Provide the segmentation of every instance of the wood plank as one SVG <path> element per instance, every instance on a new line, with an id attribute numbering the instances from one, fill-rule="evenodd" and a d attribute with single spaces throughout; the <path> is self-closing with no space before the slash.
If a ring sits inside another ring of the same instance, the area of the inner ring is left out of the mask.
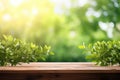
<path id="1" fill-rule="evenodd" d="M 120 67 L 118 66 L 109 66 L 105 67 L 107 66 L 101 66 L 103 67 L 95 65 L 95 63 L 85 62 L 81 63 L 83 62 L 40 62 L 36 63 L 32 62 L 34 63 L 31 62 L 30 64 L 23 63 L 22 65 L 18 65 L 14 67 L 9 66 L 5 67 L 0 67 L 0 73 L 7 73 L 5 72 L 10 73 L 120 73 Z"/>
<path id="2" fill-rule="evenodd" d="M 18 65 L 13 67 L 9 66 L 4 67 L 0 67 L 0 80 L 120 80 L 120 76 L 119 78 L 120 72 L 120 67 L 118 66 L 106 66 L 108 67 L 102 66 L 103 67 L 95 65 L 95 63 L 83 62 L 84 63 L 80 62 L 56 62 L 58 63 L 54 62 L 44 62 L 34 63 L 34 62 L 29 64 L 23 63 L 21 64 L 23 65 Z"/>
<path id="3" fill-rule="evenodd" d="M 101 73 L 96 73 L 98 74 L 93 73 L 89 74 L 90 73 L 56 73 L 58 74 L 54 73 L 47 73 L 41 74 L 43 73 L 39 74 L 35 74 L 29 73 L 28 74 L 16 73 L 12 74 L 14 73 L 8 73 L 6 74 L 0 74 L 0 80 L 120 80 L 119 74 L 120 76 L 120 74 L 112 73 L 106 73 L 108 74 L 104 73 L 105 74 Z"/>

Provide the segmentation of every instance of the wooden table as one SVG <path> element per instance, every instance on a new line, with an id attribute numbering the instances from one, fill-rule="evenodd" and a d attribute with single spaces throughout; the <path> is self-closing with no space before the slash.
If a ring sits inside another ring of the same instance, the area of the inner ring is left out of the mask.
<path id="1" fill-rule="evenodd" d="M 34 63 L 35 62 L 28 64 L 23 63 L 22 65 L 18 65 L 14 67 L 6 66 L 8 67 L 0 67 L 0 80 L 120 80 L 120 68 L 119 66 L 115 66 L 103 67 L 97 66 L 93 63 L 85 62 L 84 63 L 80 62 L 57 62 L 59 63 L 55 62 L 44 62 Z"/>

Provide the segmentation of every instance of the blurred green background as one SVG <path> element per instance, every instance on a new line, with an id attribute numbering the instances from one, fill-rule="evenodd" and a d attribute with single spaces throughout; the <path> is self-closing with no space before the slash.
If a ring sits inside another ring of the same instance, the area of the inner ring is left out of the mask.
<path id="1" fill-rule="evenodd" d="M 0 0 L 0 39 L 3 34 L 4 34 L 13 36 L 20 39 L 25 40 L 29 42 L 34 42 L 35 44 L 42 45 L 46 44 L 51 46 L 52 47 L 52 51 L 55 53 L 54 56 L 49 56 L 46 61 L 49 62 L 78 62 L 85 62 L 90 61 L 85 58 L 88 53 L 87 53 L 82 50 L 78 48 L 79 45 L 93 43 L 96 41 L 119 40 L 120 38 L 120 0 Z"/>

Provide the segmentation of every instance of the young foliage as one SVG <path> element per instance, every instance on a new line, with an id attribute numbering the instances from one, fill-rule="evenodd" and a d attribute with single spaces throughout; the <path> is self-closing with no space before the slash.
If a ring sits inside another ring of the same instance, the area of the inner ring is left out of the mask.
<path id="1" fill-rule="evenodd" d="M 91 55 L 88 57 L 91 58 L 96 62 L 97 62 L 97 64 L 102 66 L 115 65 L 119 64 L 120 66 L 120 41 L 108 41 L 106 42 L 104 41 L 100 42 L 98 41 L 92 45 L 89 46 L 89 48 Z"/>
<path id="2" fill-rule="evenodd" d="M 2 40 L 1 38 L 0 41 L 0 66 L 5 66 L 7 65 L 16 66 L 16 65 L 21 63 L 22 62 L 27 63 L 32 62 L 36 61 L 35 62 L 41 59 L 44 60 L 45 60 L 48 55 L 51 55 L 51 53 L 53 54 L 50 50 L 51 47 L 46 45 L 44 47 L 36 45 L 32 43 L 28 43 L 24 41 L 11 37 L 13 36 L 8 36 L 4 35 Z"/>

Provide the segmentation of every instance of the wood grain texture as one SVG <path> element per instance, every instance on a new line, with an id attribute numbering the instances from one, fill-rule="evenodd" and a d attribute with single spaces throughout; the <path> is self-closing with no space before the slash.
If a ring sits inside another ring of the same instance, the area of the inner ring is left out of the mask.
<path id="1" fill-rule="evenodd" d="M 0 67 L 0 73 L 10 72 L 11 74 L 11 72 L 15 73 L 13 72 L 18 73 L 16 72 L 21 73 L 21 72 L 24 73 L 120 73 L 120 67 L 118 66 L 106 66 L 108 67 L 104 66 L 98 66 L 93 63 L 89 63 L 85 62 L 86 63 L 77 62 L 73 63 L 75 62 L 61 62 L 63 63 L 59 62 L 60 63 L 56 62 L 57 63 L 53 62 L 44 62 L 34 63 L 35 62 L 28 64 L 23 63 L 22 65 L 18 65 L 14 67 L 9 66 L 5 67 Z"/>
<path id="2" fill-rule="evenodd" d="M 38 74 L 30 74 L 32 73 L 28 74 L 17 74 L 19 73 L 15 74 L 16 73 L 12 74 L 14 73 L 10 74 L 0 74 L 0 80 L 120 80 L 120 77 L 119 76 L 120 74 L 102 74 L 103 73 L 99 74 L 101 73 L 95 74 L 86 74 L 76 73 L 78 74 L 74 73 L 75 74 L 71 73 L 59 73 L 61 74 L 57 73 L 58 74 L 52 73 Z"/>
<path id="3" fill-rule="evenodd" d="M 86 63 L 77 62 L 73 63 L 74 62 L 66 62 L 60 63 L 62 62 L 57 63 L 53 62 L 40 62 L 38 63 L 33 63 L 27 64 L 23 63 L 22 65 L 18 65 L 14 67 L 9 66 L 5 67 L 0 67 L 0 80 L 120 80 L 120 67 L 118 66 L 109 66 L 105 67 L 105 66 L 103 67 L 97 66 L 93 63 L 88 63 L 84 62 Z"/>

